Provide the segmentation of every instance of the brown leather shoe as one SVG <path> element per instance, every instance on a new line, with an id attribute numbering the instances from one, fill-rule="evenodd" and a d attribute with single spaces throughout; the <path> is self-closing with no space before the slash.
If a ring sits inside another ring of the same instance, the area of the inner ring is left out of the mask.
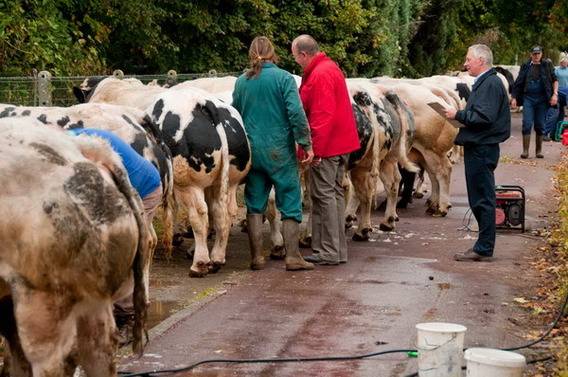
<path id="1" fill-rule="evenodd" d="M 489 262 L 493 261 L 491 256 L 486 256 L 478 254 L 473 251 L 473 249 L 470 249 L 465 252 L 461 253 L 458 253 L 454 255 L 454 260 L 457 261 L 464 261 L 485 262 Z"/>

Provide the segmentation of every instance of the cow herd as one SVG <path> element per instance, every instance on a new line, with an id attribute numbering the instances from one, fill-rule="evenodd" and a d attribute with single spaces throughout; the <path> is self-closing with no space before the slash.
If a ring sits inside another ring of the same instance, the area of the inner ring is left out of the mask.
<path id="1" fill-rule="evenodd" d="M 74 138 L 54 129 L 94 128 L 112 131 L 153 164 L 160 173 L 163 188 L 162 209 L 163 244 L 166 256 L 170 257 L 178 208 L 185 213 L 194 235 L 195 249 L 189 275 L 197 278 L 216 272 L 224 265 L 231 226 L 237 215 L 237 191 L 250 169 L 251 151 L 241 116 L 230 104 L 235 77 L 199 79 L 185 82 L 170 88 L 142 84 L 139 80 L 96 77 L 85 80 L 74 92 L 81 104 L 68 107 L 25 107 L 0 104 L 0 191 L 0 233 L 4 242 L 0 252 L 0 332 L 8 341 L 13 376 L 71 376 L 78 365 L 90 376 L 116 375 L 115 355 L 117 346 L 116 329 L 112 313 L 112 302 L 133 293 L 137 319 L 134 328 L 134 350 L 141 353 L 150 268 L 157 239 L 152 224 L 146 224 L 140 199 L 130 185 L 120 159 L 104 141 L 84 135 Z M 397 204 L 402 175 L 411 178 L 404 182 L 406 196 L 412 193 L 415 173 L 424 170 L 432 183 L 426 211 L 433 216 L 446 216 L 450 207 L 450 184 L 452 161 L 459 153 L 452 145 L 458 131 L 428 105 L 433 102 L 445 107 L 464 108 L 463 89 L 471 87 L 471 81 L 465 77 L 434 76 L 416 80 L 381 77 L 370 79 L 346 79 L 362 148 L 350 154 L 344 185 L 346 192 L 346 227 L 358 222 L 353 240 L 368 240 L 372 230 L 371 215 L 376 196 L 383 190 L 386 196 L 385 215 L 379 226 L 382 231 L 393 230 L 398 219 Z M 273 224 L 271 240 L 280 243 L 279 228 Z M 215 242 L 210 251 L 206 239 L 212 229 L 215 233 Z M 274 222 L 277 217 L 272 207 L 266 216 Z M 308 230 L 302 237 L 304 243 L 309 237 Z"/>

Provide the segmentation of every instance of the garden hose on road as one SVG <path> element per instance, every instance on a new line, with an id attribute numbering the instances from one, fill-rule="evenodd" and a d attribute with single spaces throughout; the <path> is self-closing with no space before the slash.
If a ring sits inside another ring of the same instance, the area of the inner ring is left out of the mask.
<path id="1" fill-rule="evenodd" d="M 149 377 L 180 373 L 189 371 L 200 365 L 214 363 L 232 363 L 236 364 L 251 363 L 272 363 L 295 362 L 330 361 L 346 361 L 363 359 L 387 354 L 398 353 L 410 353 L 415 354 L 418 350 L 402 349 L 391 350 L 356 356 L 317 357 L 297 358 L 241 359 L 214 359 L 204 360 L 183 368 L 164 370 L 157 370 L 149 372 L 140 372 L 136 373 L 122 372 L 118 373 L 123 377 Z M 562 304 L 559 308 L 558 315 L 553 323 L 546 332 L 533 342 L 521 346 L 509 348 L 500 348 L 504 351 L 514 351 L 530 347 L 540 342 L 550 334 L 560 321 L 566 309 L 568 302 L 568 292 L 563 300 Z M 527 363 L 531 363 L 548 360 L 548 357 L 543 359 L 533 360 Z M 404 377 L 412 377 L 419 376 L 417 372 Z"/>

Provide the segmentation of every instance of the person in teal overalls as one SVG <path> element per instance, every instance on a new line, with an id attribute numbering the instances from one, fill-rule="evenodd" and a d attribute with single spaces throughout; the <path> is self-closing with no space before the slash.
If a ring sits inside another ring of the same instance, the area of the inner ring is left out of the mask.
<path id="1" fill-rule="evenodd" d="M 232 104 L 241 114 L 251 147 L 252 157 L 252 167 L 246 178 L 244 195 L 247 208 L 247 223 L 252 259 L 251 266 L 253 270 L 262 269 L 264 265 L 262 238 L 263 214 L 267 207 L 270 191 L 274 187 L 277 208 L 281 213 L 285 255 L 286 270 L 312 270 L 314 265 L 304 260 L 298 249 L 299 224 L 302 220 L 302 200 L 296 143 L 304 150 L 306 157 L 300 162 L 307 165 L 312 161 L 313 155 L 309 125 L 299 95 L 296 83 L 292 75 L 276 65 L 278 58 L 270 41 L 265 36 L 254 38 L 249 49 L 250 70 L 238 78 L 235 85 Z"/>

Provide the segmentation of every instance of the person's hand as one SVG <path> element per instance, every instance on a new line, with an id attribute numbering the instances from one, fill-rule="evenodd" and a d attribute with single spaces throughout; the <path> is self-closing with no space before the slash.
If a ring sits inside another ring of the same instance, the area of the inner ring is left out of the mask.
<path id="1" fill-rule="evenodd" d="M 550 104 L 553 108 L 554 107 L 557 105 L 558 100 L 558 96 L 557 94 L 553 94 L 552 98 L 551 96 Z"/>
<path id="2" fill-rule="evenodd" d="M 454 108 L 446 108 L 443 110 L 446 116 L 446 118 L 451 120 L 455 119 L 455 114 L 456 116 L 457 110 Z"/>
<path id="3" fill-rule="evenodd" d="M 510 104 L 512 109 L 515 110 L 517 109 L 517 102 L 515 98 L 512 98 Z"/>
<path id="4" fill-rule="evenodd" d="M 304 155 L 305 157 L 304 159 L 300 161 L 302 165 L 311 165 L 312 161 L 313 161 L 314 155 L 313 150 L 306 151 L 304 151 Z"/>
<path id="5" fill-rule="evenodd" d="M 310 167 L 316 167 L 320 165 L 322 158 L 319 156 L 314 156 L 314 157 L 311 163 L 310 162 Z"/>

